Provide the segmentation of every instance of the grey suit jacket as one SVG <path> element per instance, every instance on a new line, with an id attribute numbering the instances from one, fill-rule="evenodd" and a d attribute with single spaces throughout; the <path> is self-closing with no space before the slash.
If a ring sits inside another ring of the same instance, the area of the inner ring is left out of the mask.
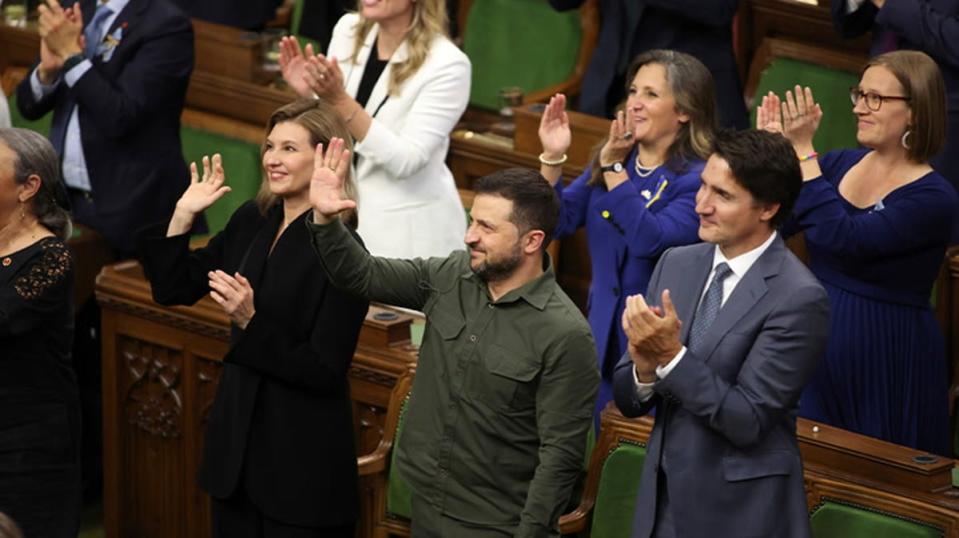
<path id="1" fill-rule="evenodd" d="M 736 286 L 698 347 L 689 350 L 675 368 L 655 385 L 654 397 L 642 403 L 636 396 L 631 360 L 625 355 L 614 373 L 614 393 L 618 407 L 626 417 L 641 416 L 656 407 L 656 422 L 649 440 L 634 522 L 633 536 L 647 538 L 655 523 L 658 473 L 666 472 L 670 505 L 678 536 L 749 537 L 808 537 L 810 533 L 799 451 L 795 431 L 796 406 L 803 386 L 816 367 L 824 349 L 828 332 L 828 297 L 816 279 L 777 237 Z M 712 267 L 714 245 L 705 243 L 670 249 L 661 258 L 650 281 L 647 300 L 658 305 L 663 289 L 669 289 L 682 324 L 681 340 L 686 343 L 692 318 Z"/>

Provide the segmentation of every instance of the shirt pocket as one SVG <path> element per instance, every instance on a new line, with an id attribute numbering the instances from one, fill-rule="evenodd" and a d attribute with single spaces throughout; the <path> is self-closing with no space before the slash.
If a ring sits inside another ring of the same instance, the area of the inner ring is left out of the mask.
<path id="1" fill-rule="evenodd" d="M 511 350 L 498 344 L 492 344 L 481 353 L 481 361 L 474 370 L 470 385 L 472 395 L 486 403 L 492 408 L 503 411 L 526 411 L 535 408 L 537 387 L 541 364 L 525 353 Z"/>

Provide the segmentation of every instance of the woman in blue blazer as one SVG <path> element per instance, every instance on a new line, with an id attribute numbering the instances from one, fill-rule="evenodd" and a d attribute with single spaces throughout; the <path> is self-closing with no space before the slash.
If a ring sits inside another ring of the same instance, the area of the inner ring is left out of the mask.
<path id="1" fill-rule="evenodd" d="M 700 61 L 685 53 L 653 49 L 636 57 L 628 71 L 627 101 L 610 124 L 609 136 L 603 143 L 589 168 L 568 186 L 559 181 L 571 138 L 563 94 L 552 98 L 543 115 L 539 131 L 543 152 L 540 157 L 542 175 L 556 188 L 561 200 L 561 217 L 554 236 L 562 239 L 585 225 L 592 270 L 587 316 L 596 340 L 602 380 L 596 406 L 597 415 L 612 398 L 612 375 L 614 366 L 625 351 L 626 340 L 620 322 L 627 296 L 645 292 L 652 271 L 661 253 L 669 247 L 697 242 L 699 221 L 694 209 L 701 173 L 716 130 L 716 98 L 712 76 Z"/>

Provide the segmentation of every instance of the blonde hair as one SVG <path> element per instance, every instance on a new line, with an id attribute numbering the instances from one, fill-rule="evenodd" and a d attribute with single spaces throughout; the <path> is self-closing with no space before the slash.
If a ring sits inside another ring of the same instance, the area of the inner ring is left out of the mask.
<path id="1" fill-rule="evenodd" d="M 933 59 L 923 52 L 910 50 L 903 50 L 882 54 L 868 61 L 862 71 L 861 76 L 869 67 L 882 66 L 889 70 L 896 78 L 909 98 L 907 105 L 912 112 L 912 121 L 908 128 L 911 132 L 907 154 L 909 159 L 918 163 L 924 163 L 939 152 L 945 140 L 947 110 L 945 85 L 941 72 Z"/>
<path id="2" fill-rule="evenodd" d="M 332 138 L 340 138 L 344 140 L 346 149 L 352 151 L 352 138 L 344 121 L 331 105 L 323 101 L 314 99 L 301 99 L 277 109 L 271 116 L 266 127 L 266 132 L 260 154 L 262 158 L 266 150 L 265 139 L 277 124 L 291 122 L 303 127 L 309 134 L 311 149 L 322 143 L 326 147 Z M 261 213 L 265 215 L 270 208 L 277 203 L 278 197 L 271 192 L 265 170 L 255 201 Z M 344 194 L 347 199 L 357 201 L 357 191 L 355 183 L 348 172 L 344 185 Z M 355 228 L 357 224 L 357 215 L 354 209 L 341 212 L 340 217 L 347 225 Z"/>
<path id="3" fill-rule="evenodd" d="M 23 538 L 23 535 L 18 527 L 8 516 L 1 512 L 0 513 L 0 538 Z"/>
<path id="4" fill-rule="evenodd" d="M 413 12 L 413 17 L 409 28 L 404 39 L 408 49 L 408 58 L 403 62 L 392 66 L 388 90 L 389 95 L 397 95 L 403 83 L 415 74 L 427 59 L 432 41 L 438 36 L 447 36 L 448 30 L 448 23 L 446 7 L 444 0 L 414 0 L 412 4 Z M 360 51 L 368 34 L 376 23 L 363 18 L 360 0 L 357 6 L 359 21 L 355 30 L 354 46 L 351 61 L 355 64 Z"/>
<path id="5" fill-rule="evenodd" d="M 713 143 L 718 127 L 715 87 L 712 75 L 702 62 L 688 54 L 672 50 L 654 49 L 640 54 L 631 62 L 625 81 L 627 94 L 635 76 L 645 64 L 658 64 L 664 68 L 666 81 L 676 103 L 676 108 L 689 117 L 689 121 L 681 124 L 679 131 L 667 151 L 667 162 L 669 167 L 676 170 L 683 169 L 690 159 L 699 159 L 706 160 L 711 153 Z M 595 149 L 589 185 L 604 185 L 599 160 L 599 151 L 606 142 L 605 138 Z"/>

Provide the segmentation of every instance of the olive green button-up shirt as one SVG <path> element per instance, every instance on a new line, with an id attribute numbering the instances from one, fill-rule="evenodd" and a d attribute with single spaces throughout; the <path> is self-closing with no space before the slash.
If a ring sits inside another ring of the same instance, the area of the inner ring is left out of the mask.
<path id="1" fill-rule="evenodd" d="M 309 224 L 314 245 L 334 285 L 370 299 L 426 312 L 427 322 L 397 455 L 398 469 L 417 495 L 450 517 L 470 523 L 512 531 L 515 536 L 553 536 L 583 463 L 586 440 L 599 381 L 595 346 L 586 320 L 557 284 L 547 258 L 543 275 L 493 301 L 485 283 L 470 270 L 468 252 L 458 251 L 445 258 L 401 260 L 368 256 L 338 221 L 328 225 Z"/>

